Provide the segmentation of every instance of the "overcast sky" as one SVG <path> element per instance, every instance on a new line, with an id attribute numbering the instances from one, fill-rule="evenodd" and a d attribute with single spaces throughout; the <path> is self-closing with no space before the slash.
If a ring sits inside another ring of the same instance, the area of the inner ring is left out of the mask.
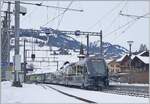
<path id="1" fill-rule="evenodd" d="M 128 45 L 126 41 L 130 40 L 134 40 L 133 49 L 134 51 L 139 49 L 140 44 L 143 43 L 147 45 L 148 47 L 149 43 L 149 19 L 147 18 L 143 18 L 139 19 L 136 21 L 130 22 L 130 24 L 125 26 L 125 27 L 118 30 L 119 31 L 111 32 L 121 27 L 125 24 L 135 19 L 130 17 L 122 16 L 119 15 L 119 12 L 122 11 L 122 13 L 141 16 L 147 14 L 145 13 L 149 13 L 149 7 L 148 2 L 140 1 L 129 2 L 125 1 L 120 1 L 116 2 L 112 1 L 111 2 L 97 1 L 73 1 L 71 6 L 69 7 L 71 8 L 82 9 L 85 11 L 83 12 L 67 11 L 64 15 L 54 20 L 45 25 L 46 23 L 59 14 L 64 11 L 60 10 L 51 8 L 32 6 L 30 5 L 21 5 L 27 8 L 27 13 L 25 16 L 21 16 L 21 24 L 20 22 L 21 28 L 32 28 L 39 29 L 41 25 L 42 26 L 44 25 L 48 27 L 51 27 L 55 29 L 66 30 L 73 30 L 90 31 L 99 32 L 101 28 L 103 31 L 103 39 L 105 42 L 109 42 L 113 44 L 118 44 L 128 49 Z M 71 1 L 67 2 L 61 1 L 43 1 L 45 2 L 41 2 L 45 5 L 52 5 L 64 7 L 67 7 Z M 85 42 L 86 38 L 82 36 L 78 38 L 80 42 L 81 41 Z M 96 37 L 91 37 L 90 41 L 94 41 L 100 39 Z M 13 21 L 14 17 L 12 17 L 12 24 L 14 23 Z M 39 1 L 37 2 L 33 2 L 36 3 L 42 3 Z M 7 7 L 3 4 L 3 8 Z M 147 17 L 150 17 L 150 15 L 147 15 Z"/>

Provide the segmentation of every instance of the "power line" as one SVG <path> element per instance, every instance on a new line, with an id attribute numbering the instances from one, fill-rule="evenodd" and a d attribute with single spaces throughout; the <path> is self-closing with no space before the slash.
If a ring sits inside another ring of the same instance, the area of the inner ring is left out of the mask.
<path id="1" fill-rule="evenodd" d="M 73 1 L 73 0 L 69 3 L 69 4 L 67 8 L 61 13 L 50 20 L 48 21 L 43 25 L 41 26 L 43 27 L 50 23 L 52 21 L 64 14 L 66 11 L 67 13 L 67 11 L 71 5 Z"/>
<path id="2" fill-rule="evenodd" d="M 150 18 L 150 17 L 141 16 L 143 17 L 136 15 L 124 14 L 123 15 L 122 11 L 120 11 L 119 15 L 124 16 L 130 17 L 133 18 L 139 18 L 137 17 L 146 18 Z"/>
<path id="3" fill-rule="evenodd" d="M 136 21 L 140 20 L 138 19 L 134 21 L 133 21 L 120 33 L 118 33 L 122 35 L 120 35 L 118 36 L 113 39 L 112 39 L 111 43 L 116 41 L 116 40 L 123 35 L 121 34 L 124 34 L 130 27 L 131 29 L 131 25 L 132 27 L 136 22 Z M 148 15 L 147 13 L 146 15 Z M 141 17 L 143 17 L 142 15 Z"/>
<path id="4" fill-rule="evenodd" d="M 107 29 L 104 30 L 109 30 L 119 17 L 118 13 L 117 16 L 111 21 L 109 26 L 105 28 Z"/>
<path id="5" fill-rule="evenodd" d="M 35 12 L 37 8 L 35 8 L 37 7 L 33 8 L 33 10 L 25 16 L 23 17 L 25 18 L 20 21 L 23 22 L 27 17 L 32 16 L 30 15 L 34 13 L 32 12 Z M 44 1 L 43 1 L 39 4 L 43 4 Z"/>
<path id="6" fill-rule="evenodd" d="M 115 29 L 112 31 L 106 34 L 105 37 L 108 36 L 117 31 L 130 24 L 130 23 L 142 18 L 144 16 L 146 16 L 150 14 L 150 13 L 147 13 L 134 19 L 128 22 L 116 29 Z"/>
<path id="7" fill-rule="evenodd" d="M 121 5 L 122 1 L 120 2 L 111 9 L 110 11 L 106 12 L 106 14 L 105 14 L 95 23 L 94 24 L 87 28 L 87 30 L 92 29 L 94 27 L 104 19 L 104 17 L 108 16 L 110 14 L 117 8 Z"/>
<path id="8" fill-rule="evenodd" d="M 40 3 L 32 3 L 22 2 L 20 1 L 21 4 L 25 4 L 32 5 L 41 6 L 51 8 L 56 8 L 54 9 L 58 8 L 63 10 L 67 9 L 64 7 L 60 7 L 54 6 L 44 5 Z M 70 11 L 83 12 L 83 10 L 76 9 L 68 8 L 69 12 Z M 14 2 L 10 2 L 13 4 L 14 4 Z M 5 2 L 3 3 L 7 3 L 9 2 Z"/>
<path id="9" fill-rule="evenodd" d="M 63 19 L 65 13 L 63 14 L 62 15 L 62 16 L 58 24 L 57 29 L 59 28 L 60 24 Z M 74 0 L 72 0 L 68 6 L 67 8 L 68 8 L 72 5 L 73 1 Z M 67 10 L 66 9 L 66 11 L 67 11 Z"/>
<path id="10" fill-rule="evenodd" d="M 108 30 L 109 30 L 119 17 L 120 17 L 118 13 L 117 12 L 117 16 L 112 20 L 113 21 L 109 23 L 111 24 L 105 29 Z M 127 6 L 128 2 L 127 0 L 126 1 L 122 8 L 120 8 L 122 9 L 118 11 L 121 11 Z"/>
<path id="11" fill-rule="evenodd" d="M 124 5 L 120 11 L 124 11 L 122 10 L 125 9 L 126 5 L 127 7 L 128 1 L 129 0 L 124 0 L 126 1 Z"/>
<path id="12" fill-rule="evenodd" d="M 125 33 L 130 27 L 131 29 L 131 25 L 132 27 L 136 22 L 136 21 L 140 20 L 139 19 L 135 21 L 134 21 L 129 25 L 124 29 L 126 30 L 124 30 L 120 33 Z"/>

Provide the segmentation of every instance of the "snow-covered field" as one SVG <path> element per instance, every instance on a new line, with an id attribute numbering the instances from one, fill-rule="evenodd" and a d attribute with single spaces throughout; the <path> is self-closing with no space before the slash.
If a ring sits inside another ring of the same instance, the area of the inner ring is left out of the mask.
<path id="1" fill-rule="evenodd" d="M 7 103 L 41 103 L 39 104 L 46 103 L 79 103 L 86 103 L 84 102 L 79 100 L 62 94 L 50 88 L 46 87 L 46 89 L 41 86 L 42 85 L 28 84 L 23 84 L 23 87 L 21 88 L 12 87 L 11 84 L 11 82 L 6 81 L 1 83 L 2 87 L 1 92 L 1 98 L 2 104 Z M 99 103 L 120 103 L 125 103 L 123 104 L 130 103 L 148 103 L 148 98 L 136 97 L 127 96 L 123 95 L 110 94 L 101 92 L 94 91 L 90 91 L 79 89 L 71 88 L 55 85 L 47 85 L 53 87 L 59 90 L 67 93 L 73 95 L 86 99 Z"/>

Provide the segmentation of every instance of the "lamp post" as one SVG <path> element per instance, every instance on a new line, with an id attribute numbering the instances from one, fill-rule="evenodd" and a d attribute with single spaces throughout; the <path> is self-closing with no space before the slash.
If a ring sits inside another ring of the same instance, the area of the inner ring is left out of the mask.
<path id="1" fill-rule="evenodd" d="M 133 42 L 134 41 L 127 41 L 127 42 L 129 45 L 129 68 L 130 72 L 133 72 L 131 70 L 131 58 L 132 54 L 131 49 Z M 132 77 L 130 76 L 131 77 L 127 80 L 130 81 L 128 80 Z M 130 73 L 130 74 L 131 74 L 132 73 Z"/>
<path id="2" fill-rule="evenodd" d="M 103 50 L 102 47 L 103 49 L 102 42 L 102 30 L 100 30 L 100 57 L 103 58 L 104 58 L 103 55 Z"/>
<path id="3" fill-rule="evenodd" d="M 129 62 L 129 68 L 131 71 L 131 58 L 132 54 L 131 49 L 133 42 L 134 41 L 127 41 L 127 42 L 129 45 L 129 59 L 130 57 Z"/>

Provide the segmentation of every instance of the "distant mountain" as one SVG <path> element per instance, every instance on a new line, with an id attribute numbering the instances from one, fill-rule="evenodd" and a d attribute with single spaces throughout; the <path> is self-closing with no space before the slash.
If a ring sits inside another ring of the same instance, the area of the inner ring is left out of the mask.
<path id="1" fill-rule="evenodd" d="M 57 47 L 62 47 L 68 49 L 73 49 L 71 50 L 75 49 L 79 49 L 80 47 L 80 45 L 81 43 L 73 38 L 64 34 L 65 35 L 60 35 L 56 34 L 54 35 L 50 35 L 48 41 L 48 45 L 54 46 Z"/>
<path id="2" fill-rule="evenodd" d="M 128 52 L 129 51 L 125 48 L 119 45 L 114 45 L 108 42 L 103 42 L 102 45 L 103 47 L 104 57 L 108 59 L 109 58 L 119 58 L 124 54 Z M 96 41 L 91 43 L 90 44 L 90 50 L 92 50 L 94 52 L 99 52 L 100 50 L 99 46 L 100 48 L 100 41 Z"/>
<path id="3" fill-rule="evenodd" d="M 34 33 L 32 29 L 21 29 L 20 36 L 31 37 L 38 38 L 36 39 L 41 39 L 47 43 L 46 45 L 53 46 L 60 48 L 68 49 L 73 50 L 77 50 L 75 49 L 79 50 L 80 49 L 80 45 L 81 43 L 75 39 L 63 33 L 57 32 L 56 33 L 51 35 L 47 35 L 42 33 L 41 35 L 40 30 L 34 30 Z M 114 45 L 110 43 L 106 42 L 103 42 L 103 47 L 104 57 L 108 59 L 109 58 L 119 58 L 128 51 L 128 50 L 123 47 L 119 45 Z M 98 41 L 94 41 L 96 42 L 91 42 L 90 45 L 89 49 L 91 54 L 95 53 L 99 53 L 100 50 L 99 47 L 100 42 Z M 86 45 L 82 46 L 86 49 Z M 14 37 L 14 35 L 11 36 Z"/>

